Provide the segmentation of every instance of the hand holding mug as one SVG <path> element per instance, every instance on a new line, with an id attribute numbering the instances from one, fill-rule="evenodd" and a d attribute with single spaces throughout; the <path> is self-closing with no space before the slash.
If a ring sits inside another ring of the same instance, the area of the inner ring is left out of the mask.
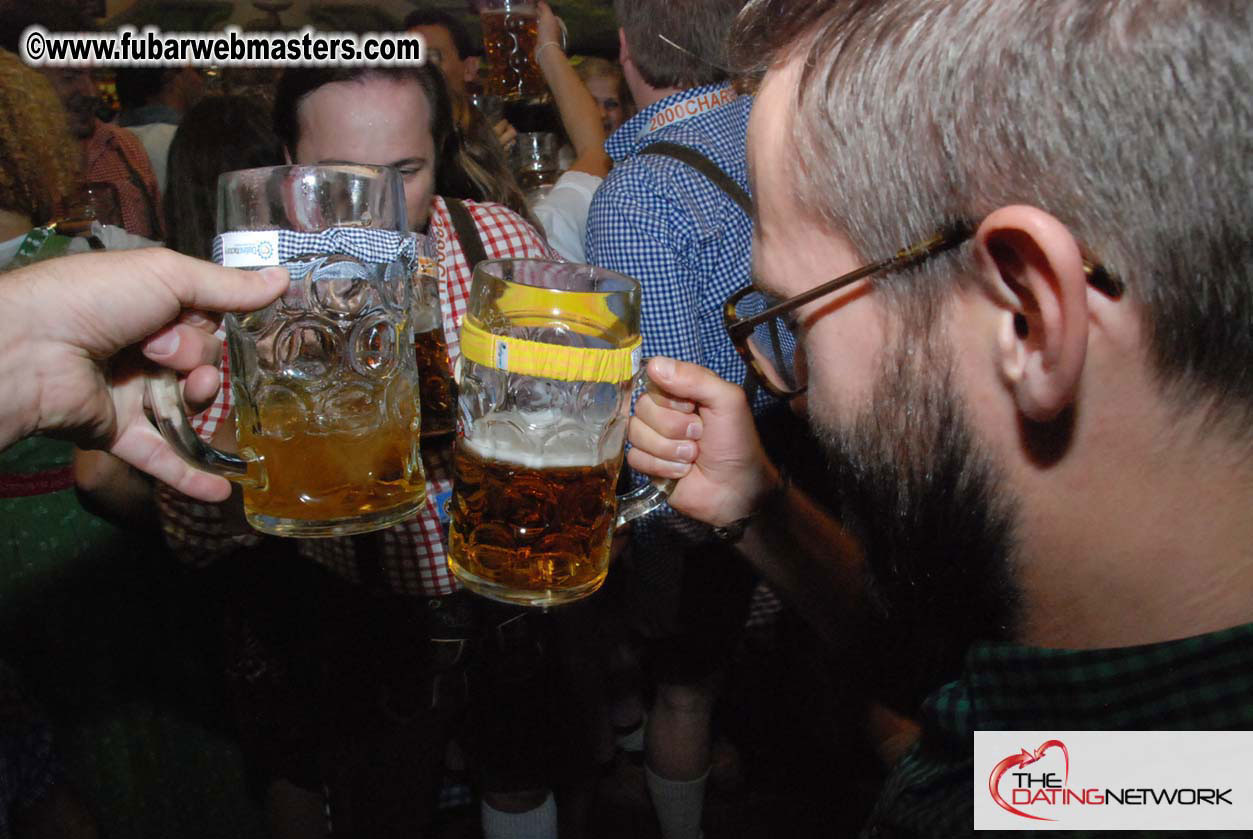
<path id="1" fill-rule="evenodd" d="M 657 478 L 678 479 L 668 504 L 682 514 L 714 526 L 724 526 L 754 513 L 765 495 L 778 486 L 779 478 L 762 447 L 743 388 L 726 382 L 705 367 L 661 357 L 651 359 L 647 368 L 651 388 L 637 400 L 627 437 L 632 446 L 627 456 L 630 467 Z"/>

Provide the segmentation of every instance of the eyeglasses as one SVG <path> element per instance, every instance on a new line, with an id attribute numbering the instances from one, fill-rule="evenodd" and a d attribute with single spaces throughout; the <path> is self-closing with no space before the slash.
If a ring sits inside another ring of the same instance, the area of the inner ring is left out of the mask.
<path id="1" fill-rule="evenodd" d="M 805 392 L 807 385 L 797 358 L 799 346 L 795 329 L 795 310 L 805 304 L 834 292 L 866 277 L 885 274 L 918 265 L 932 257 L 961 245 L 973 236 L 974 225 L 958 223 L 944 229 L 925 241 L 899 251 L 893 256 L 864 266 L 786 300 L 777 301 L 752 286 L 741 289 L 728 297 L 723 310 L 724 326 L 736 349 L 763 387 L 778 398 L 791 399 Z M 1084 268 L 1089 284 L 1113 299 L 1119 299 L 1126 290 L 1123 282 L 1101 264 L 1084 259 Z"/>

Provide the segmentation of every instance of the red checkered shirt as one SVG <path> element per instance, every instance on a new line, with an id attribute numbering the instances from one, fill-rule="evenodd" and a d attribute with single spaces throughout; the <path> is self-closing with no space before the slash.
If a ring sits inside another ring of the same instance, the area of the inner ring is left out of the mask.
<path id="1" fill-rule="evenodd" d="M 451 454 L 447 451 L 425 458 L 427 503 L 412 519 L 381 532 L 379 564 L 385 585 L 396 593 L 428 596 L 448 594 L 460 588 L 446 566 L 442 529 L 435 506 L 435 498 L 452 489 Z M 157 496 L 167 540 L 184 561 L 199 565 L 207 564 L 239 547 L 258 544 L 258 534 L 230 534 L 224 526 L 220 507 L 196 503 L 163 485 Z M 443 325 L 451 363 L 455 365 L 460 353 L 459 330 L 469 296 L 472 271 L 455 233 L 443 198 L 435 198 L 428 232 L 434 237 L 440 267 Z M 488 258 L 558 258 L 535 229 L 500 204 L 467 202 Z M 345 578 L 361 583 L 354 541 L 350 538 L 299 540 L 299 552 Z M 230 413 L 229 368 L 224 356 L 222 388 L 213 406 L 192 420 L 194 429 L 206 440 Z"/>
<path id="2" fill-rule="evenodd" d="M 94 133 L 84 141 L 86 148 L 85 182 L 108 182 L 116 188 L 120 207 L 122 227 L 130 233 L 154 240 L 163 240 L 159 188 L 145 149 L 139 139 L 131 132 L 108 123 L 98 122 Z"/>

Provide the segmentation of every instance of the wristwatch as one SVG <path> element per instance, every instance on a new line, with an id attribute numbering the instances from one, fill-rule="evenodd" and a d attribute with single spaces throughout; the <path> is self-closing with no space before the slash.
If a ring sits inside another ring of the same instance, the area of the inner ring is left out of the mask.
<path id="1" fill-rule="evenodd" d="M 754 512 L 747 516 L 720 527 L 713 527 L 711 532 L 714 538 L 723 544 L 732 545 L 737 543 L 742 539 L 747 528 L 753 519 L 772 503 L 787 494 L 791 481 L 788 472 L 779 467 L 779 474 L 780 482 L 777 488 L 767 494 Z"/>
<path id="2" fill-rule="evenodd" d="M 742 538 L 748 525 L 751 521 L 754 515 L 750 515 L 732 522 L 725 526 L 712 528 L 712 535 L 720 542 L 724 544 L 730 545 L 738 543 Z"/>

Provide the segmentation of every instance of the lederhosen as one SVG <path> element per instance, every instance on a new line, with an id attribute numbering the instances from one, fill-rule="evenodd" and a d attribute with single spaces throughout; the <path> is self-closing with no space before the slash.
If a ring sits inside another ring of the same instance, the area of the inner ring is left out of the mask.
<path id="1" fill-rule="evenodd" d="M 752 593 L 758 577 L 732 548 L 714 540 L 684 553 L 674 632 L 648 644 L 649 668 L 654 679 L 662 684 L 693 684 L 701 682 L 721 671 L 728 664 L 738 638 L 742 635 Z M 703 175 L 751 218 L 753 206 L 750 195 L 717 164 L 695 149 L 675 143 L 662 141 L 647 146 L 638 153 L 667 157 L 679 161 Z M 744 385 L 751 401 L 758 386 L 750 374 Z"/>

